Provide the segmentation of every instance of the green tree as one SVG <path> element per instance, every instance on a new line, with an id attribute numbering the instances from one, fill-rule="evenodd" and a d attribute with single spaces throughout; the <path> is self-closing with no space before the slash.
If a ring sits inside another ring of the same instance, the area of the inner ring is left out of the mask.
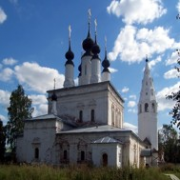
<path id="1" fill-rule="evenodd" d="M 160 130 L 159 131 L 159 151 L 164 152 L 164 160 L 167 162 L 175 163 L 179 161 L 179 153 L 178 140 L 178 136 L 177 132 L 173 127 L 172 125 L 168 125 L 164 124 L 162 129 Z"/>
<path id="2" fill-rule="evenodd" d="M 12 91 L 10 98 L 10 106 L 7 108 L 8 112 L 8 116 L 9 120 L 7 123 L 7 137 L 8 143 L 9 143 L 12 150 L 16 149 L 15 148 L 15 143 L 17 136 L 23 133 L 24 124 L 24 120 L 31 117 L 31 107 L 32 101 L 25 94 L 23 87 L 20 85 L 19 84 L 16 90 Z"/>
<path id="3" fill-rule="evenodd" d="M 176 91 L 178 92 L 172 92 L 169 96 L 168 94 L 167 99 L 171 99 L 171 100 L 175 101 L 175 104 L 171 112 L 169 113 L 172 115 L 172 119 L 171 123 L 175 125 L 180 129 L 180 90 Z M 177 66 L 175 68 L 177 71 L 179 75 L 180 70 L 180 50 L 177 50 L 178 57 L 177 62 Z M 177 76 L 179 77 L 180 77 L 180 76 Z"/>
<path id="4" fill-rule="evenodd" d="M 0 162 L 3 162 L 4 161 L 5 149 L 5 143 L 6 139 L 5 132 L 5 126 L 4 128 L 3 123 L 1 119 L 0 120 Z"/>

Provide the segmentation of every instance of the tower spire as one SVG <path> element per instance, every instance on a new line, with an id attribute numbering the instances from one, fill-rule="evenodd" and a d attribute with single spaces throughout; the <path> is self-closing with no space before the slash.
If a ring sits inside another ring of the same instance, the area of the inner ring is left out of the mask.
<path id="1" fill-rule="evenodd" d="M 95 18 L 94 22 L 95 26 L 95 42 L 92 48 L 92 51 L 93 55 L 91 61 L 91 76 L 90 83 L 97 83 L 101 81 L 101 66 L 100 62 L 101 60 L 99 56 L 100 50 L 100 48 L 97 42 L 97 21 Z"/>
<path id="2" fill-rule="evenodd" d="M 71 25 L 68 26 L 69 36 L 69 50 L 71 50 L 71 34 L 72 30 L 71 29 Z"/>
<path id="3" fill-rule="evenodd" d="M 74 57 L 74 54 L 71 49 L 71 35 L 72 29 L 71 31 L 71 27 L 69 24 L 68 29 L 68 34 L 69 48 L 65 55 L 65 56 L 67 60 L 65 64 L 65 76 L 64 87 L 70 87 L 74 86 L 74 65 L 73 61 Z"/>
<path id="4" fill-rule="evenodd" d="M 88 36 L 86 36 L 90 38 L 90 32 L 91 18 L 91 9 L 88 9 Z"/>
<path id="5" fill-rule="evenodd" d="M 107 39 L 105 36 L 105 55 L 104 59 L 102 63 L 103 68 L 102 75 L 102 81 L 110 81 L 110 73 L 109 69 L 110 63 L 108 59 L 107 58 Z"/>
<path id="6" fill-rule="evenodd" d="M 158 143 L 157 124 L 157 103 L 155 95 L 155 91 L 153 85 L 153 80 L 150 74 L 149 61 L 147 57 L 146 56 L 145 63 L 145 67 L 141 90 L 138 105 L 138 132 L 139 136 L 142 140 L 147 139 L 148 139 L 151 144 L 151 148 L 154 149 L 158 150 Z"/>

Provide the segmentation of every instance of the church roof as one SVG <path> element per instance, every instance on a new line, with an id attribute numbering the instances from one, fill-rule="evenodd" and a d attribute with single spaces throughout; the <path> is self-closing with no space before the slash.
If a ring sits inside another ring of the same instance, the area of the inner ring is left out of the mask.
<path id="1" fill-rule="evenodd" d="M 142 150 L 141 151 L 140 156 L 143 157 L 151 157 L 152 155 L 152 149 L 144 149 Z"/>
<path id="2" fill-rule="evenodd" d="M 95 144 L 103 144 L 116 143 L 122 143 L 122 142 L 113 138 L 107 136 L 105 137 L 104 137 L 100 139 L 96 140 L 91 143 Z"/>
<path id="3" fill-rule="evenodd" d="M 146 144 L 149 145 L 151 145 L 151 143 L 147 137 L 142 141 Z"/>
<path id="4" fill-rule="evenodd" d="M 38 120 L 42 120 L 53 119 L 57 119 L 55 118 L 60 119 L 59 117 L 54 114 L 44 114 L 46 115 L 42 115 L 30 118 L 25 120 L 26 121 Z"/>
<path id="5" fill-rule="evenodd" d="M 34 117 L 30 118 L 25 120 L 25 122 L 39 121 L 52 120 L 57 120 L 69 125 L 76 127 L 76 124 L 71 121 L 66 119 L 67 120 L 64 120 L 58 116 L 54 114 L 50 113 L 52 114 L 47 114 Z"/>

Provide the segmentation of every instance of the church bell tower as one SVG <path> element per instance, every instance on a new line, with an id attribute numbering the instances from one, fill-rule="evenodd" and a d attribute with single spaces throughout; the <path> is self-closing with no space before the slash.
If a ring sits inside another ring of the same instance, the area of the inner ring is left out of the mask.
<path id="1" fill-rule="evenodd" d="M 158 150 L 158 140 L 157 121 L 157 103 L 155 95 L 155 91 L 153 85 L 153 80 L 150 74 L 150 71 L 148 63 L 148 59 L 146 59 L 146 64 L 144 72 L 144 78 L 143 76 L 141 91 L 139 100 L 138 105 L 138 131 L 139 137 L 143 140 L 148 140 L 151 145 L 151 148 L 154 149 Z"/>

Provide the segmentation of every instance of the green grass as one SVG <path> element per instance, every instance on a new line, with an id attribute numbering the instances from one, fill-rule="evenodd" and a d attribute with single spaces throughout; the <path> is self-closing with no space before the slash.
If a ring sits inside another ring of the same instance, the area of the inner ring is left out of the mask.
<path id="1" fill-rule="evenodd" d="M 178 164 L 172 164 L 168 163 L 170 164 L 166 164 L 164 165 L 159 167 L 161 173 L 162 172 L 169 174 L 172 174 L 176 175 L 180 180 L 180 165 Z"/>
<path id="2" fill-rule="evenodd" d="M 164 170 L 157 168 L 151 168 L 147 169 L 139 168 L 140 169 L 133 168 L 129 168 L 129 167 L 121 169 L 111 168 L 101 168 L 87 167 L 86 165 L 78 166 L 71 166 L 64 168 L 57 168 L 49 167 L 44 165 L 38 166 L 31 166 L 25 165 L 21 166 L 13 165 L 1 165 L 0 168 L 0 180 L 169 180 L 169 177 L 165 176 L 164 174 Z"/>

